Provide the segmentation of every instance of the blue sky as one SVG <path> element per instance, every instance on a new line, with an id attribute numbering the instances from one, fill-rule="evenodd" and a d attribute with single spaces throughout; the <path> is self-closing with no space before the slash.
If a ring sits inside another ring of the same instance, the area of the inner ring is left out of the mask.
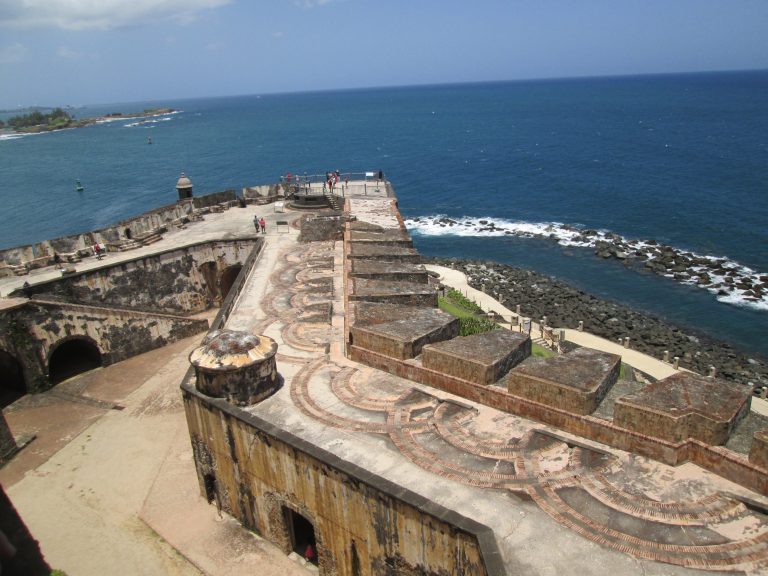
<path id="1" fill-rule="evenodd" d="M 561 77 L 768 68 L 768 0 L 346 0 L 0 0 L 0 108 L 22 105 L 72 105 L 377 86 Z"/>

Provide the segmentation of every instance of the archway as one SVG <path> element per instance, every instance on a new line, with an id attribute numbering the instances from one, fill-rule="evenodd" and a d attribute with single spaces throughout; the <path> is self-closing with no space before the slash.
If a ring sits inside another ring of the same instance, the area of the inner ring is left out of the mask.
<path id="1" fill-rule="evenodd" d="M 102 363 L 101 355 L 97 346 L 91 339 L 83 337 L 75 337 L 59 344 L 50 355 L 48 368 L 50 381 L 55 384 L 75 375 L 100 367 Z"/>
<path id="2" fill-rule="evenodd" d="M 285 522 L 289 534 L 291 547 L 292 551 L 298 554 L 314 564 L 318 564 L 317 546 L 314 526 L 309 520 L 297 512 L 287 507 L 283 507 Z"/>
<path id="3" fill-rule="evenodd" d="M 126 239 L 132 239 L 132 232 L 130 228 L 125 228 L 124 232 L 125 234 Z"/>
<path id="4" fill-rule="evenodd" d="M 221 295 L 222 301 L 227 297 L 237 277 L 242 269 L 242 266 L 238 264 L 227 267 L 221 274 L 219 284 L 219 290 Z"/>
<path id="5" fill-rule="evenodd" d="M 25 395 L 27 391 L 22 368 L 20 364 L 13 355 L 3 350 L 0 350 L 0 409 L 5 407 L 11 404 L 19 398 Z"/>

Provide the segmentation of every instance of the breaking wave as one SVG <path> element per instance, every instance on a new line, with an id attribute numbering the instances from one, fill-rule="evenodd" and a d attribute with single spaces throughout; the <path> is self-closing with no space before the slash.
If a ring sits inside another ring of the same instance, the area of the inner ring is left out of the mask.
<path id="1" fill-rule="evenodd" d="M 653 272 L 683 284 L 696 286 L 707 290 L 715 295 L 718 301 L 733 305 L 742 306 L 768 311 L 768 274 L 759 272 L 728 258 L 695 253 L 674 247 L 663 245 L 652 239 L 629 239 L 610 231 L 590 229 L 578 226 L 553 222 L 543 223 L 516 221 L 487 217 L 470 217 L 452 218 L 442 215 L 406 218 L 405 223 L 412 234 L 429 236 L 502 237 L 542 238 L 551 240 L 565 247 L 593 248 L 598 256 L 640 263 Z"/>

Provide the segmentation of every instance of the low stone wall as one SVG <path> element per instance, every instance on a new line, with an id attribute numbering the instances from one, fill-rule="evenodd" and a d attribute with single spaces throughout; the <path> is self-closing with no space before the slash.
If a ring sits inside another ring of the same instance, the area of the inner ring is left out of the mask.
<path id="1" fill-rule="evenodd" d="M 320 573 L 351 576 L 368 573 L 413 576 L 420 574 L 444 574 L 501 575 L 505 573 L 494 537 L 488 528 L 443 508 L 350 463 L 221 400 L 203 397 L 188 380 L 182 386 L 184 402 L 202 494 L 247 527 L 289 553 L 291 549 L 287 512 L 299 514 L 311 523 L 315 533 Z"/>
<path id="2" fill-rule="evenodd" d="M 49 388 L 48 365 L 52 352 L 63 342 L 76 338 L 88 339 L 99 349 L 103 366 L 112 364 L 207 330 L 209 323 L 205 320 L 128 310 L 40 301 L 33 300 L 20 307 L 0 312 L 0 348 L 13 356 L 21 366 L 28 392 L 40 392 Z"/>
<path id="3" fill-rule="evenodd" d="M 29 269 L 50 265 L 53 261 L 54 253 L 63 254 L 76 253 L 81 250 L 90 253 L 91 246 L 96 243 L 107 245 L 117 244 L 141 236 L 185 218 L 189 218 L 197 208 L 204 207 L 223 202 L 236 200 L 236 193 L 232 190 L 226 191 L 195 197 L 191 201 L 184 201 L 159 207 L 132 218 L 121 221 L 116 224 L 95 230 L 44 241 L 37 243 L 0 250 L 0 276 L 12 275 L 14 271 L 9 267 L 26 264 Z"/>
<path id="4" fill-rule="evenodd" d="M 35 284 L 27 292 L 34 297 L 52 298 L 72 303 L 95 305 L 109 305 L 144 311 L 189 314 L 201 312 L 221 303 L 223 296 L 220 292 L 219 277 L 227 267 L 238 265 L 245 261 L 256 245 L 264 242 L 259 238 L 245 240 L 204 242 L 162 252 Z M 12 294 L 23 296 L 22 291 L 18 290 Z"/>
<path id="5" fill-rule="evenodd" d="M 10 576 L 49 576 L 51 571 L 42 554 L 39 544 L 32 536 L 2 487 L 0 485 L 0 530 L 7 538 L 10 543 L 15 549 L 15 553 L 9 558 L 2 558 L 2 574 Z"/>
<path id="6" fill-rule="evenodd" d="M 399 360 L 353 345 L 348 345 L 348 355 L 350 359 L 410 380 L 431 386 L 496 409 L 550 425 L 575 435 L 626 451 L 636 453 L 672 465 L 677 465 L 690 461 L 730 480 L 763 494 L 768 494 L 768 470 L 752 464 L 745 458 L 729 450 L 716 446 L 710 446 L 693 439 L 678 443 L 673 443 L 619 427 L 608 421 L 588 415 L 581 415 L 542 404 L 511 394 L 497 386 L 486 386 L 453 377 L 437 371 L 427 369 L 415 363 Z"/>

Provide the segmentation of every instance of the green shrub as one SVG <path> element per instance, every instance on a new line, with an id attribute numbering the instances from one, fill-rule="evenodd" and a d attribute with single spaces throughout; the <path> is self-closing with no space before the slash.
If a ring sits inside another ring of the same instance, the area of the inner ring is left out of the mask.
<path id="1" fill-rule="evenodd" d="M 490 331 L 498 328 L 498 325 L 494 321 L 484 317 L 464 317 L 459 319 L 459 336 L 468 336 L 474 334 L 478 334 Z"/>
<path id="2" fill-rule="evenodd" d="M 451 288 L 447 291 L 446 298 L 455 304 L 473 313 L 481 313 L 483 312 L 480 306 L 466 297 L 458 290 Z"/>

